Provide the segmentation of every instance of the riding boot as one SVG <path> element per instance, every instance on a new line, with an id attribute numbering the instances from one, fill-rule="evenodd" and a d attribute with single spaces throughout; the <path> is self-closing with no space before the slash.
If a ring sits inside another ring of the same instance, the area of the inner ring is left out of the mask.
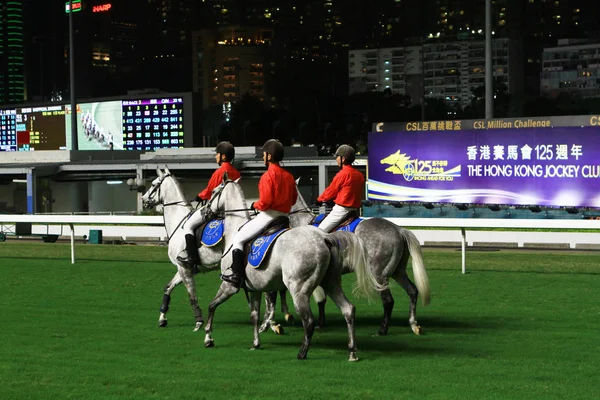
<path id="1" fill-rule="evenodd" d="M 181 252 L 177 257 L 178 260 L 184 263 L 186 263 L 192 266 L 199 264 L 198 250 L 197 246 L 196 237 L 190 234 L 186 234 L 185 237 L 186 246 L 186 250 Z"/>
<path id="2" fill-rule="evenodd" d="M 221 279 L 231 284 L 239 290 L 241 287 L 245 277 L 245 265 L 244 254 L 243 250 L 235 249 L 232 252 L 233 264 L 232 262 L 231 271 L 232 271 L 230 275 L 221 275 Z"/>

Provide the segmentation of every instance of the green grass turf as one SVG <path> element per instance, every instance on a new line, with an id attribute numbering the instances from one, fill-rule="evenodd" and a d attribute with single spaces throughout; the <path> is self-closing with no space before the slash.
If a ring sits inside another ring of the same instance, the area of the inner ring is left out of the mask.
<path id="1" fill-rule="evenodd" d="M 335 307 L 328 301 L 328 327 L 316 331 L 307 361 L 295 360 L 303 333 L 299 323 L 286 329 L 286 335 L 262 334 L 263 349 L 251 352 L 252 330 L 243 294 L 237 295 L 217 310 L 214 329 L 215 349 L 203 348 L 203 332 L 192 333 L 194 321 L 183 286 L 174 290 L 168 328 L 157 328 L 162 289 L 176 270 L 166 259 L 166 248 L 147 246 L 76 245 L 77 264 L 71 265 L 69 244 L 8 241 L 0 244 L 0 388 L 0 399 L 283 399 L 466 399 L 591 399 L 600 397 L 600 254 L 596 252 L 468 251 L 466 276 L 460 273 L 460 252 L 451 250 L 424 250 L 432 289 L 432 305 L 418 310 L 419 321 L 426 335 L 414 336 L 407 325 L 407 297 L 398 285 L 391 286 L 397 302 L 388 337 L 374 337 L 382 313 L 380 304 L 351 298 L 357 307 L 358 364 L 347 362 L 347 334 L 343 319 Z M 219 283 L 217 271 L 196 277 L 200 305 L 204 312 Z M 354 279 L 351 274 L 344 279 L 348 294 Z"/>

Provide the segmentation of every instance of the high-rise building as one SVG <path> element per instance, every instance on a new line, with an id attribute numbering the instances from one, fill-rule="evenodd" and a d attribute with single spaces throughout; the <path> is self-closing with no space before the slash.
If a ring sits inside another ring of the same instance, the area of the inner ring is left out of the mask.
<path id="1" fill-rule="evenodd" d="M 543 60 L 540 85 L 542 95 L 551 97 L 555 97 L 561 94 L 569 94 L 581 97 L 600 97 L 600 43 L 590 43 L 585 40 L 565 40 L 559 40 L 558 46 L 544 49 L 542 58 Z"/>
<path id="2" fill-rule="evenodd" d="M 199 12 L 203 3 L 196 0 L 147 0 L 142 9 L 143 21 L 140 22 L 141 26 L 143 60 L 142 67 L 139 72 L 141 80 L 147 85 L 171 92 L 189 91 L 192 86 L 192 61 L 190 57 L 190 50 L 192 46 L 191 32 L 197 28 L 200 19 Z"/>
<path id="3" fill-rule="evenodd" d="M 24 53 L 23 0 L 5 0 L 0 3 L 0 104 L 21 103 L 26 97 L 26 93 L 24 71 Z"/>
<path id="4" fill-rule="evenodd" d="M 217 29 L 207 29 L 193 32 L 194 54 L 193 62 L 194 92 L 202 93 L 203 108 L 208 108 L 238 101 L 246 93 L 256 97 L 267 105 L 272 105 L 275 100 L 269 93 L 267 79 L 273 70 L 274 64 L 269 56 L 269 47 L 272 41 L 273 29 L 255 28 L 245 28 L 238 26 L 229 26 Z"/>
<path id="5" fill-rule="evenodd" d="M 421 81 L 422 75 L 421 54 L 422 46 L 409 46 L 368 50 L 354 50 L 349 52 L 349 94 L 371 91 L 381 91 L 389 89 L 393 92 L 410 96 L 413 103 L 420 103 L 422 94 L 422 86 Z"/>
<path id="6" fill-rule="evenodd" d="M 410 95 L 414 105 L 419 102 L 423 86 L 425 98 L 438 98 L 458 106 L 465 107 L 471 104 L 474 89 L 481 87 L 485 82 L 485 41 L 466 40 L 449 42 L 427 43 L 422 46 L 414 46 L 368 50 L 351 50 L 349 56 L 350 93 L 362 91 L 381 91 L 389 89 L 397 93 Z M 515 67 L 511 58 L 511 39 L 499 38 L 492 41 L 493 51 L 492 55 L 494 68 L 493 73 L 495 82 L 505 83 L 509 92 L 518 91 L 522 81 L 519 77 L 519 70 Z"/>

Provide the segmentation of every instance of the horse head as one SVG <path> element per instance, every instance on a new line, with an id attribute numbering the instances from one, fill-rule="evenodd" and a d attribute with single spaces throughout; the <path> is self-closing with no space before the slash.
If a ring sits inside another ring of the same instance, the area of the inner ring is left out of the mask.
<path id="1" fill-rule="evenodd" d="M 239 183 L 239 178 L 234 181 L 229 179 L 228 174 L 225 172 L 222 179 L 222 183 L 213 189 L 207 208 L 209 208 L 212 213 L 222 213 L 228 210 L 234 210 L 239 211 L 247 208 L 244 194 L 241 186 Z M 248 212 L 246 209 L 246 215 Z"/>
<path id="2" fill-rule="evenodd" d="M 142 197 L 142 203 L 145 209 L 146 208 L 152 207 L 160 204 L 164 205 L 168 203 L 187 203 L 180 188 L 178 183 L 167 167 L 166 166 L 164 171 L 159 168 L 156 168 L 157 178 L 152 181 L 151 186 Z"/>
<path id="3" fill-rule="evenodd" d="M 312 210 L 303 197 L 299 189 L 299 185 L 300 177 L 296 179 L 297 199 L 290 212 L 290 222 L 292 227 L 302 226 L 308 224 L 313 218 Z"/>
<path id="4" fill-rule="evenodd" d="M 384 171 L 395 173 L 393 174 L 403 174 L 406 166 L 411 163 L 410 157 L 403 153 L 402 154 L 399 149 L 397 152 L 390 155 L 380 160 L 380 164 L 385 164 L 392 165 Z"/>

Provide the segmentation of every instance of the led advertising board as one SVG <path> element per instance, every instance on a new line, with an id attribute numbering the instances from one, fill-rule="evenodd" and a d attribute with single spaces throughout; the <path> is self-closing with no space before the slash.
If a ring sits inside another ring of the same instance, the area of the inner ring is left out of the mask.
<path id="1" fill-rule="evenodd" d="M 183 148 L 186 143 L 184 131 L 188 132 L 187 144 L 191 147 L 191 97 L 181 96 L 89 102 L 77 104 L 77 132 L 78 150 L 125 150 L 148 151 L 164 148 Z M 72 150 L 71 135 L 71 105 L 53 104 L 46 106 L 0 109 L 0 151 Z M 186 122 L 185 112 L 190 115 Z"/>
<path id="2" fill-rule="evenodd" d="M 583 127 L 514 128 L 478 130 L 390 131 L 369 133 L 368 198 L 374 200 L 397 202 L 419 202 L 549 206 L 554 207 L 587 207 L 600 208 L 600 152 L 600 127 L 589 126 Z"/>

